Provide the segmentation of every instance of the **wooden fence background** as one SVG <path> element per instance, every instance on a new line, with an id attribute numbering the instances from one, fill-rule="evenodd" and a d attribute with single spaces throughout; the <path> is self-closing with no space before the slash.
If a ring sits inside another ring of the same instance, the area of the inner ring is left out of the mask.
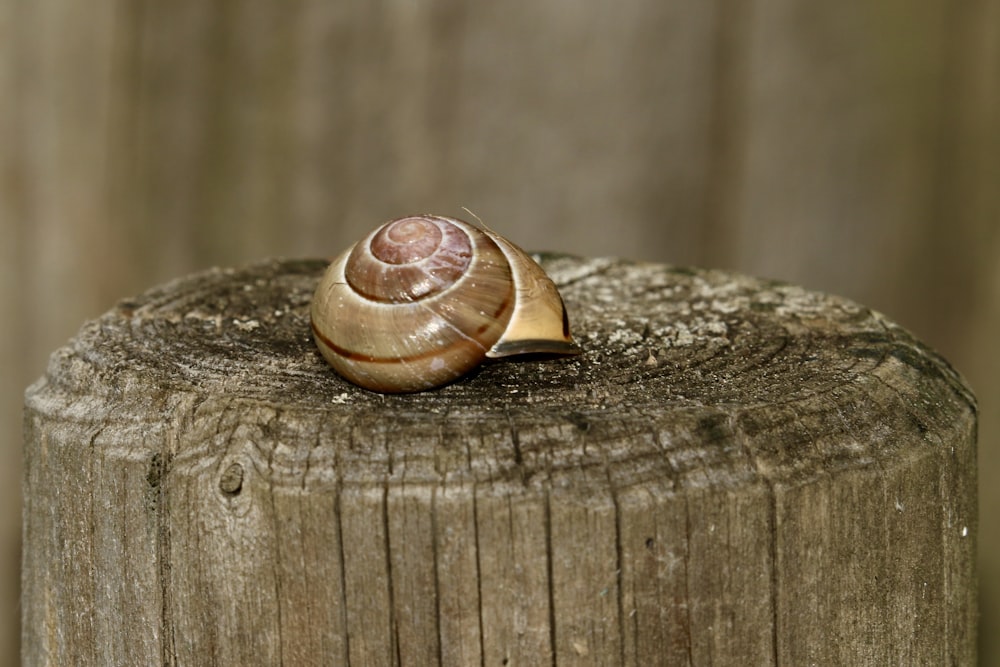
<path id="1" fill-rule="evenodd" d="M 464 205 L 524 247 L 733 269 L 837 292 L 883 311 L 944 353 L 969 380 L 981 399 L 981 627 L 1000 626 L 1000 460 L 1000 69 L 1000 0 L 848 0 L 834 4 L 801 0 L 625 0 L 611 4 L 545 0 L 469 3 L 453 0 L 409 0 L 272 2 L 0 0 L 0 353 L 0 436 L 7 462 L 0 472 L 0 660 L 11 665 L 17 650 L 21 393 L 42 372 L 48 354 L 116 300 L 178 275 L 213 265 L 235 265 L 268 255 L 322 256 L 334 253 L 381 220 L 413 211 L 462 215 Z M 982 664 L 1000 660 L 998 634 L 982 632 Z"/>

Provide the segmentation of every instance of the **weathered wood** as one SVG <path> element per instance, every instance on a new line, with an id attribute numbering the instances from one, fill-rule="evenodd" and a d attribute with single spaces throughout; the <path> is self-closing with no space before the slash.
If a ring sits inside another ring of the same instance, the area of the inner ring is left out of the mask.
<path id="1" fill-rule="evenodd" d="M 749 664 L 975 664 L 975 398 L 947 363 L 883 316 L 843 299 L 731 274 L 607 260 L 548 257 L 543 261 L 561 287 L 584 355 L 571 359 L 491 364 L 440 391 L 398 396 L 372 394 L 343 382 L 322 362 L 309 337 L 306 308 L 323 261 L 276 261 L 195 275 L 121 303 L 53 355 L 47 375 L 27 392 L 22 654 L 26 664 L 302 665 Z"/>
<path id="2" fill-rule="evenodd" d="M 767 0 L 722 2 L 629 0 L 606 4 L 512 0 L 503 3 L 298 0 L 275 2 L 0 0 L 0 368 L 0 442 L 19 443 L 21 395 L 51 350 L 115 300 L 162 279 L 214 264 L 239 265 L 254 257 L 329 252 L 386 218 L 420 209 L 459 215 L 464 204 L 521 244 L 589 254 L 601 252 L 774 276 L 847 295 L 884 310 L 945 352 L 966 375 L 985 405 L 1000 404 L 1000 375 L 995 332 L 1000 330 L 1000 236 L 995 233 L 1000 192 L 1000 0 L 859 1 Z M 10 451 L 0 481 L 0 604 L 0 664 L 15 663 L 20 468 Z M 985 557 L 983 619 L 1000 606 L 1000 560 Z M 985 411 L 980 424 L 983 442 L 1000 441 L 1000 411 Z M 1000 480 L 1000 447 L 984 447 L 979 470 Z M 983 525 L 984 554 L 1000 553 L 1000 523 Z M 982 498 L 985 511 L 1000 513 L 1000 484 L 986 483 Z M 988 664 L 1000 664 L 1000 632 L 998 639 Z"/>

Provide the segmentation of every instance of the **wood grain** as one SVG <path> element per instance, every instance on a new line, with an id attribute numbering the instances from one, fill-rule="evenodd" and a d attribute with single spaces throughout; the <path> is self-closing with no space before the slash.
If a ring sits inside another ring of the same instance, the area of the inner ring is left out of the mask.
<path id="1" fill-rule="evenodd" d="M 213 265 L 236 265 L 269 255 L 312 256 L 335 252 L 376 222 L 418 210 L 458 214 L 465 205 L 526 247 L 730 268 L 844 294 L 889 313 L 943 353 L 964 372 L 987 406 L 1000 402 L 1000 358 L 994 341 L 1000 318 L 1000 233 L 1000 0 L 854 1 L 819 4 L 808 0 L 622 1 L 603 8 L 562 1 L 511 0 L 498 6 L 443 0 L 352 4 L 307 0 L 281 4 L 259 2 L 0 0 L 0 310 L 8 324 L 0 329 L 0 436 L 11 464 L 0 471 L 0 600 L 0 657 L 15 661 L 20 522 L 18 451 L 22 389 L 40 373 L 51 350 L 116 300 L 172 276 Z M 1000 608 L 1000 528 L 983 529 L 984 620 Z M 1000 476 L 1000 447 L 984 447 L 980 464 L 987 480 Z M 984 443 L 1000 439 L 1000 411 L 985 411 L 980 425 Z M 1000 507 L 1000 483 L 982 487 L 982 505 L 994 514 Z M 990 662 L 1000 663 L 1000 636 L 986 635 Z"/>
<path id="2" fill-rule="evenodd" d="M 23 648 L 24 664 L 413 664 L 973 664 L 975 660 L 975 398 L 946 362 L 884 316 L 844 299 L 734 274 L 619 261 L 547 256 L 542 260 L 562 290 L 583 355 L 570 359 L 490 364 L 439 391 L 386 397 L 344 383 L 323 363 L 309 336 L 307 306 L 324 262 L 278 260 L 194 275 L 121 303 L 53 355 L 47 374 L 28 393 Z"/>

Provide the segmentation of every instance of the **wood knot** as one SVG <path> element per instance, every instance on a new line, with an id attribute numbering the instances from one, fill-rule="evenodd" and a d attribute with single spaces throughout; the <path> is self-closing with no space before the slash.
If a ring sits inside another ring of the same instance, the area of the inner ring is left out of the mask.
<path id="1" fill-rule="evenodd" d="M 166 471 L 166 463 L 160 453 L 155 453 L 150 460 L 147 472 L 146 479 L 147 483 L 152 490 L 157 490 Z"/>
<path id="2" fill-rule="evenodd" d="M 224 472 L 219 481 L 219 488 L 224 494 L 232 496 L 239 494 L 242 488 L 244 476 L 243 466 L 238 463 L 232 463 Z"/>

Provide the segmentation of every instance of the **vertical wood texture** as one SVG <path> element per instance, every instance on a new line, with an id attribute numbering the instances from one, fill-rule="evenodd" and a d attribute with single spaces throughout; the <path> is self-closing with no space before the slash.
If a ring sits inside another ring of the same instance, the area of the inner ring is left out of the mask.
<path id="1" fill-rule="evenodd" d="M 975 664 L 976 400 L 949 364 L 885 317 L 843 299 L 728 273 L 673 269 L 663 265 L 549 256 L 545 261 L 562 292 L 584 354 L 567 360 L 491 364 L 440 390 L 392 397 L 366 392 L 334 376 L 308 336 L 308 306 L 325 261 L 274 261 L 193 276 L 121 303 L 54 355 L 47 374 L 27 392 L 24 630 L 24 664 L 371 665 L 594 665 Z"/>
<path id="2" fill-rule="evenodd" d="M 0 432 L 10 461 L 18 461 L 21 394 L 53 348 L 118 298 L 194 268 L 236 264 L 267 255 L 330 255 L 378 221 L 416 210 L 458 214 L 467 206 L 526 247 L 732 268 L 842 293 L 890 313 L 941 350 L 967 375 L 987 406 L 1000 403 L 1000 358 L 995 343 L 1000 311 L 1000 0 L 897 2 L 774 0 L 659 3 L 631 0 L 597 8 L 556 0 L 479 5 L 448 0 L 362 3 L 168 2 L 0 0 L 0 310 L 7 323 L 0 331 Z M 17 465 L 0 471 L 5 511 L 0 517 L 0 606 L 0 650 L 16 643 Z M 996 626 L 1000 597 L 1000 529 L 987 524 L 983 537 L 984 619 Z M 983 443 L 1000 443 L 1000 411 L 986 410 L 981 425 Z M 981 462 L 986 480 L 1000 476 L 1000 447 L 985 445 Z M 1000 512 L 1000 484 L 982 484 L 983 508 Z M 991 644 L 983 660 L 1000 660 L 1000 644 Z"/>

